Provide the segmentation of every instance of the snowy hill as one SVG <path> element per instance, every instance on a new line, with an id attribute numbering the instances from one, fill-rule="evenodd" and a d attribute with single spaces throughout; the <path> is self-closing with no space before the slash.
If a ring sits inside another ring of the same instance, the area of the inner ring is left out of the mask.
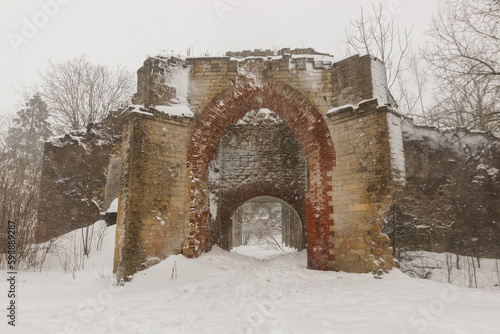
<path id="1" fill-rule="evenodd" d="M 95 250 L 96 242 L 83 268 L 74 273 L 62 267 L 61 255 L 49 254 L 41 272 L 23 271 L 18 274 L 18 298 L 19 312 L 16 327 L 7 326 L 5 318 L 0 326 L 0 333 L 231 333 L 382 333 L 386 334 L 419 333 L 500 333 L 500 291 L 458 288 L 449 284 L 411 278 L 396 270 L 377 280 L 370 274 L 351 274 L 340 272 L 326 272 L 306 270 L 306 252 L 273 253 L 266 250 L 238 249 L 247 254 L 259 254 L 259 259 L 216 249 L 196 259 L 187 259 L 182 256 L 172 256 L 159 264 L 135 275 L 133 282 L 121 287 L 115 287 L 112 272 L 114 227 L 109 227 L 104 235 L 100 252 Z M 78 231 L 66 235 L 66 246 L 77 239 Z M 0 284 L 1 291 L 7 291 L 7 283 L 3 278 Z M 5 292 L 1 302 L 6 305 Z"/>

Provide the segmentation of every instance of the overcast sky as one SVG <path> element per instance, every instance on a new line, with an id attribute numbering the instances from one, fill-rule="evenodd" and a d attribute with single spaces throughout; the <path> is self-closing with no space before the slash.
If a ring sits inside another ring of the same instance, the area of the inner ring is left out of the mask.
<path id="1" fill-rule="evenodd" d="M 1 98 L 0 113 L 15 111 L 17 98 L 15 91 L 19 87 L 36 83 L 38 69 L 44 69 L 47 59 L 62 60 L 85 53 L 90 61 L 110 65 L 121 64 L 135 72 L 149 55 L 156 55 L 162 52 L 185 53 L 188 47 L 194 47 L 194 56 L 208 50 L 213 56 L 222 55 L 227 51 L 259 48 L 312 47 L 318 51 L 330 53 L 337 57 L 344 57 L 345 28 L 349 26 L 349 19 L 358 18 L 361 4 L 369 11 L 373 1 L 351 0 L 141 0 L 0 0 L 0 84 Z M 388 0 L 375 2 L 383 5 L 385 15 L 393 19 L 400 26 L 414 27 L 413 38 L 415 42 L 421 41 L 426 27 L 440 0 Z"/>

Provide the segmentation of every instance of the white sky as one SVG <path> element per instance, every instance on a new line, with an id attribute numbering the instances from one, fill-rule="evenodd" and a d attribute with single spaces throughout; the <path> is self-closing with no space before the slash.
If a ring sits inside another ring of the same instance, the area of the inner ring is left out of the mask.
<path id="1" fill-rule="evenodd" d="M 0 86 L 1 98 L 0 113 L 16 111 L 18 98 L 15 91 L 24 85 L 30 86 L 36 82 L 38 69 L 43 69 L 48 59 L 63 60 L 85 53 L 89 60 L 108 65 L 122 64 L 135 72 L 149 55 L 155 55 L 163 51 L 185 54 L 187 47 L 194 46 L 194 55 L 199 55 L 208 49 L 213 56 L 222 55 L 229 50 L 235 51 L 255 48 L 312 47 L 321 52 L 328 52 L 337 57 L 344 57 L 344 29 L 349 26 L 349 19 L 358 17 L 361 4 L 369 11 L 372 1 L 354 0 L 141 0 L 0 0 Z M 379 1 L 398 25 L 410 27 L 414 25 L 413 40 L 422 41 L 422 34 L 440 0 L 387 0 Z M 26 27 L 35 23 L 36 32 Z M 13 38 L 18 42 L 17 47 L 12 42 Z"/>

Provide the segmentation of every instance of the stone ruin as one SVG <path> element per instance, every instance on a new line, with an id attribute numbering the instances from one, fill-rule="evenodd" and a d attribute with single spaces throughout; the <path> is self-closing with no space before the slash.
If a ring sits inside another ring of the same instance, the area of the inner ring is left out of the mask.
<path id="1" fill-rule="evenodd" d="M 38 240 L 43 241 L 101 219 L 104 213 L 110 223 L 116 218 L 117 229 L 114 266 L 118 279 L 125 279 L 173 254 L 195 257 L 217 245 L 226 250 L 243 243 L 243 223 L 248 215 L 263 219 L 259 214 L 279 210 L 282 221 L 281 240 L 289 246 L 307 250 L 307 268 L 363 273 L 388 271 L 395 265 L 392 246 L 426 249 L 438 243 L 449 251 L 460 244 L 446 244 L 449 238 L 438 225 L 448 226 L 451 218 L 443 220 L 428 204 L 443 209 L 455 199 L 453 188 L 461 174 L 446 179 L 447 167 L 460 165 L 461 160 L 453 155 L 453 138 L 436 129 L 422 130 L 401 117 L 387 88 L 384 64 L 372 56 L 354 56 L 341 60 L 306 48 L 275 53 L 260 50 L 228 53 L 225 57 L 178 58 L 150 57 L 138 71 L 138 87 L 131 106 L 78 134 L 69 134 L 46 143 L 43 167 Z M 485 210 L 498 210 L 499 180 L 496 173 L 500 167 L 498 138 L 484 136 L 489 151 L 474 148 L 477 155 L 468 162 L 482 161 L 474 171 L 492 195 Z M 434 168 L 444 148 L 439 145 L 445 137 L 450 147 L 445 166 Z M 500 231 L 498 222 L 484 222 L 495 227 L 491 243 L 499 240 Z M 413 229 L 426 232 L 412 239 Z"/>
<path id="2" fill-rule="evenodd" d="M 449 252 L 462 255 L 500 259 L 500 139 L 490 133 L 470 131 L 462 128 L 440 130 L 433 127 L 423 126 L 416 126 L 406 121 L 402 126 L 406 166 L 407 183 L 403 190 L 397 194 L 384 231 L 390 236 L 397 250 L 423 250 L 435 252 Z"/>

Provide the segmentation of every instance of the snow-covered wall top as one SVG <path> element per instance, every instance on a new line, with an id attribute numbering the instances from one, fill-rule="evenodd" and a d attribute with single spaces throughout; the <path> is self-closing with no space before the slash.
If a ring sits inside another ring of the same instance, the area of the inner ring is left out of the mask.
<path id="1" fill-rule="evenodd" d="M 177 107 L 174 113 L 162 109 L 173 106 L 181 106 L 185 111 L 180 114 L 184 117 L 194 117 L 223 94 L 233 91 L 236 95 L 239 88 L 250 86 L 260 88 L 270 85 L 283 85 L 292 89 L 309 101 L 324 115 L 331 109 L 347 104 L 357 105 L 361 101 L 377 98 L 381 106 L 391 101 L 387 88 L 384 63 L 369 55 L 360 56 L 356 55 L 345 58 L 337 58 L 327 54 L 317 52 L 312 49 L 284 49 L 279 51 L 262 50 L 235 52 L 229 52 L 223 57 L 189 57 L 179 58 L 151 57 L 146 60 L 143 67 L 138 70 L 138 87 L 132 103 L 142 108 L 133 108 L 141 112 L 148 112 L 161 117 L 179 115 Z M 270 107 L 263 104 L 261 108 Z"/>
<path id="2" fill-rule="evenodd" d="M 414 125 L 411 119 L 406 119 L 402 125 L 404 139 L 408 141 L 421 141 L 425 140 L 428 144 L 430 148 L 434 150 L 446 148 L 453 150 L 458 156 L 467 156 L 471 154 L 478 153 L 486 147 L 500 147 L 500 138 L 496 137 L 491 132 L 475 131 L 471 131 L 461 127 L 440 129 L 436 127 L 432 126 Z"/>

